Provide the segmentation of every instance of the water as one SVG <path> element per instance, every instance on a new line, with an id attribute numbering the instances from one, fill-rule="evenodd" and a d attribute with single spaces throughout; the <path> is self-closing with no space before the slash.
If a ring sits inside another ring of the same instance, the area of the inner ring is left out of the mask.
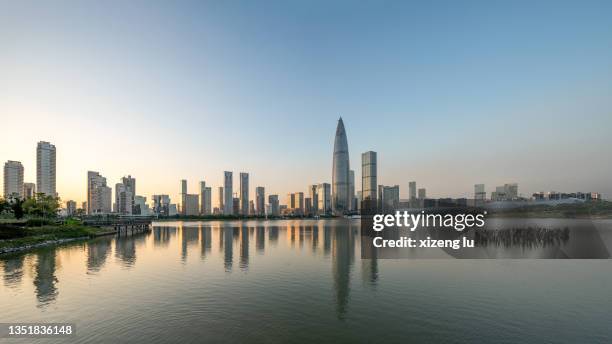
<path id="1" fill-rule="evenodd" d="M 0 270 L 3 274 L 0 288 L 1 322 L 74 322 L 77 326 L 77 341 L 84 343 L 242 342 L 290 343 L 321 342 L 480 342 L 484 341 L 508 343 L 524 342 L 595 343 L 612 341 L 612 265 L 610 260 L 515 260 L 393 259 L 361 260 L 359 222 L 347 220 L 279 221 L 215 222 L 157 222 L 151 232 L 130 237 L 104 237 L 89 241 L 42 249 L 0 259 Z M 68 341 L 59 339 L 40 339 L 44 343 Z M 13 340 L 9 342 L 36 342 L 32 339 Z"/>

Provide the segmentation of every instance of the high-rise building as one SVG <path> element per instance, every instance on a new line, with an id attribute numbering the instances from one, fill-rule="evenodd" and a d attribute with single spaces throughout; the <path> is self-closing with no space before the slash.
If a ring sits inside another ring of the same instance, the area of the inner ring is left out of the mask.
<path id="1" fill-rule="evenodd" d="M 409 184 L 409 200 L 412 201 L 416 200 L 417 198 L 417 190 L 416 181 L 410 181 Z"/>
<path id="2" fill-rule="evenodd" d="M 212 213 L 212 189 L 211 187 L 207 187 L 205 188 L 204 197 L 204 204 L 205 202 L 204 209 L 204 215 L 211 215 Z"/>
<path id="3" fill-rule="evenodd" d="M 256 214 L 259 215 L 265 215 L 265 188 L 260 186 L 256 188 Z"/>
<path id="4" fill-rule="evenodd" d="M 426 194 L 426 189 L 424 188 L 419 188 L 418 191 L 418 198 L 419 200 L 423 200 L 427 197 Z"/>
<path id="5" fill-rule="evenodd" d="M 133 211 L 134 204 L 133 203 L 134 196 L 131 191 L 129 191 L 130 188 L 126 185 L 122 183 L 117 183 L 115 187 L 115 202 L 116 212 L 120 214 L 131 215 Z"/>
<path id="6" fill-rule="evenodd" d="M 256 213 L 255 209 L 255 205 L 252 199 L 251 201 L 250 199 L 249 204 L 249 215 L 255 215 Z"/>
<path id="7" fill-rule="evenodd" d="M 66 215 L 68 216 L 72 216 L 76 214 L 77 207 L 76 206 L 76 202 L 72 200 L 70 200 L 66 202 Z"/>
<path id="8" fill-rule="evenodd" d="M 157 215 L 165 216 L 169 216 L 170 214 L 170 199 L 169 195 L 153 195 L 153 212 Z"/>
<path id="9" fill-rule="evenodd" d="M 475 184 L 474 187 L 474 202 L 476 206 L 478 206 L 484 204 L 486 197 L 485 185 L 483 184 Z"/>
<path id="10" fill-rule="evenodd" d="M 4 165 L 4 198 L 6 199 L 16 197 L 14 198 L 24 199 L 24 168 L 20 161 L 14 161 L 8 160 Z"/>
<path id="11" fill-rule="evenodd" d="M 349 170 L 349 210 L 351 211 L 355 211 L 356 203 L 354 199 L 355 199 L 355 175 L 354 170 Z"/>
<path id="12" fill-rule="evenodd" d="M 106 179 L 97 172 L 92 171 L 88 171 L 87 178 L 87 214 L 107 214 L 111 212 L 112 200 L 112 189 L 107 186 Z"/>
<path id="13" fill-rule="evenodd" d="M 312 209 L 312 199 L 309 197 L 305 197 L 304 200 L 304 215 L 310 216 L 313 214 Z"/>
<path id="14" fill-rule="evenodd" d="M 240 199 L 237 197 L 233 197 L 232 200 L 232 214 L 237 215 L 235 214 L 240 214 Z"/>
<path id="15" fill-rule="evenodd" d="M 205 196 L 206 189 L 206 185 L 205 181 L 200 181 L 199 186 L 200 184 L 200 202 L 199 200 L 200 206 L 200 211 L 199 211 L 201 215 L 205 215 L 206 213 L 206 194 Z"/>
<path id="16" fill-rule="evenodd" d="M 298 192 L 294 194 L 295 205 L 294 210 L 295 210 L 294 213 L 298 215 L 303 215 L 304 213 L 304 193 L 302 192 Z"/>
<path id="17" fill-rule="evenodd" d="M 150 215 L 150 210 L 149 206 L 146 202 L 146 197 L 137 195 L 135 196 L 134 197 L 134 210 L 133 214 L 135 215 L 148 216 Z"/>
<path id="18" fill-rule="evenodd" d="M 367 206 L 373 208 L 376 206 L 377 198 L 377 152 L 369 151 L 362 154 L 362 202 L 371 202 L 364 206 Z"/>
<path id="19" fill-rule="evenodd" d="M 309 192 L 312 204 L 312 210 L 313 214 L 317 214 L 318 212 L 318 195 L 317 190 L 318 188 L 316 184 L 314 185 L 310 185 L 309 190 Z"/>
<path id="20" fill-rule="evenodd" d="M 269 195 L 268 197 L 268 201 L 270 208 L 270 213 L 267 215 L 275 216 L 279 216 L 280 212 L 280 208 L 278 195 Z"/>
<path id="21" fill-rule="evenodd" d="M 186 199 L 188 187 L 187 186 L 187 180 L 183 179 L 181 181 L 181 193 L 180 191 L 181 202 L 180 207 L 181 205 L 180 212 L 183 215 L 185 215 L 185 210 L 187 201 Z"/>
<path id="22" fill-rule="evenodd" d="M 182 205 L 181 209 L 182 215 L 189 216 L 196 216 L 198 215 L 200 210 L 199 201 L 199 195 L 197 194 L 184 194 L 184 202 Z"/>
<path id="23" fill-rule="evenodd" d="M 222 187 L 218 187 L 218 208 L 220 213 L 223 214 L 225 209 L 224 204 L 224 188 Z"/>
<path id="24" fill-rule="evenodd" d="M 331 185 L 328 183 L 322 183 L 318 185 L 317 190 L 319 206 L 318 204 L 318 215 L 328 215 L 332 212 L 331 205 Z"/>
<path id="25" fill-rule="evenodd" d="M 289 193 L 287 196 L 287 208 L 290 209 L 295 209 L 296 207 L 295 193 Z"/>
<path id="26" fill-rule="evenodd" d="M 496 191 L 491 193 L 491 200 L 496 201 L 509 201 L 518 198 L 518 183 L 511 183 L 496 187 Z"/>
<path id="27" fill-rule="evenodd" d="M 231 171 L 225 171 L 224 174 L 224 215 L 234 215 L 233 198 L 233 177 Z"/>
<path id="28" fill-rule="evenodd" d="M 249 174 L 241 171 L 240 176 L 240 215 L 249 215 Z"/>
<path id="29" fill-rule="evenodd" d="M 27 199 L 35 197 L 36 191 L 36 184 L 34 183 L 24 183 L 23 190 L 24 188 L 23 195 L 25 199 Z"/>
<path id="30" fill-rule="evenodd" d="M 389 213 L 394 211 L 398 208 L 399 204 L 399 184 L 394 186 L 382 186 L 382 212 Z"/>
<path id="31" fill-rule="evenodd" d="M 350 210 L 349 179 L 349 157 L 347 137 L 342 118 L 339 118 L 335 135 L 333 157 L 332 182 L 332 212 L 337 215 L 342 215 L 346 213 Z"/>
<path id="32" fill-rule="evenodd" d="M 48 142 L 40 141 L 37 145 L 37 181 L 36 181 L 38 193 L 43 193 L 47 195 L 55 197 L 57 196 L 56 189 L 56 147 Z"/>

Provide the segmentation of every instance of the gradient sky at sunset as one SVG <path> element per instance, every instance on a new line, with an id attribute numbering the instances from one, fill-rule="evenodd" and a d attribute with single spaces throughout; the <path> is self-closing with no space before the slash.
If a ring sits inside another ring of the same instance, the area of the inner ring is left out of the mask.
<path id="1" fill-rule="evenodd" d="M 196 192 L 199 179 L 212 184 L 214 203 L 224 170 L 233 170 L 236 190 L 240 171 L 251 173 L 250 189 L 263 184 L 268 194 L 305 191 L 308 184 L 331 181 L 333 137 L 339 114 L 343 116 L 348 136 L 351 167 L 360 179 L 360 153 L 371 149 L 379 153 L 379 184 L 399 184 L 402 198 L 407 196 L 408 181 L 414 180 L 432 196 L 471 196 L 474 183 L 485 183 L 487 192 L 506 182 L 519 182 L 519 192 L 527 196 L 536 191 L 600 191 L 606 199 L 612 196 L 612 24 L 612 2 L 608 1 L 308 1 L 60 1 L 1 1 L 0 6 L 0 111 L 2 138 L 0 161 L 19 160 L 25 165 L 25 181 L 35 181 L 35 142 L 48 140 L 57 146 L 58 191 L 63 199 L 85 200 L 87 169 L 101 172 L 112 187 L 125 174 L 137 177 L 137 194 L 169 193 L 178 202 L 179 179 L 189 179 L 189 192 Z"/>

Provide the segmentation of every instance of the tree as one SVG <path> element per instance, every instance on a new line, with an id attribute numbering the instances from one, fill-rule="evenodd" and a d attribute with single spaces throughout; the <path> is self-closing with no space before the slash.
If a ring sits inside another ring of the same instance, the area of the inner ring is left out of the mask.
<path id="1" fill-rule="evenodd" d="M 57 216 L 57 211 L 60 206 L 60 200 L 58 197 L 48 196 L 43 193 L 37 193 L 35 197 L 27 199 L 22 205 L 23 209 L 26 214 L 31 215 L 37 216 L 45 218 L 49 217 L 53 218 Z"/>
<path id="2" fill-rule="evenodd" d="M 11 202 L 10 203 L 10 207 L 16 219 L 22 219 L 24 215 L 24 211 L 22 206 L 24 202 L 22 199 L 18 198 L 13 198 Z"/>

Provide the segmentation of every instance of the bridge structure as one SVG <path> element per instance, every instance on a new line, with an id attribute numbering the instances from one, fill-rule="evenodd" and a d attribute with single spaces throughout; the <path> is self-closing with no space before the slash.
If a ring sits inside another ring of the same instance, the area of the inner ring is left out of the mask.
<path id="1" fill-rule="evenodd" d="M 140 232 L 146 232 L 151 230 L 152 217 L 138 216 L 89 216 L 81 218 L 84 225 L 96 227 L 105 227 L 112 228 L 117 234 L 128 233 L 134 234 Z"/>

